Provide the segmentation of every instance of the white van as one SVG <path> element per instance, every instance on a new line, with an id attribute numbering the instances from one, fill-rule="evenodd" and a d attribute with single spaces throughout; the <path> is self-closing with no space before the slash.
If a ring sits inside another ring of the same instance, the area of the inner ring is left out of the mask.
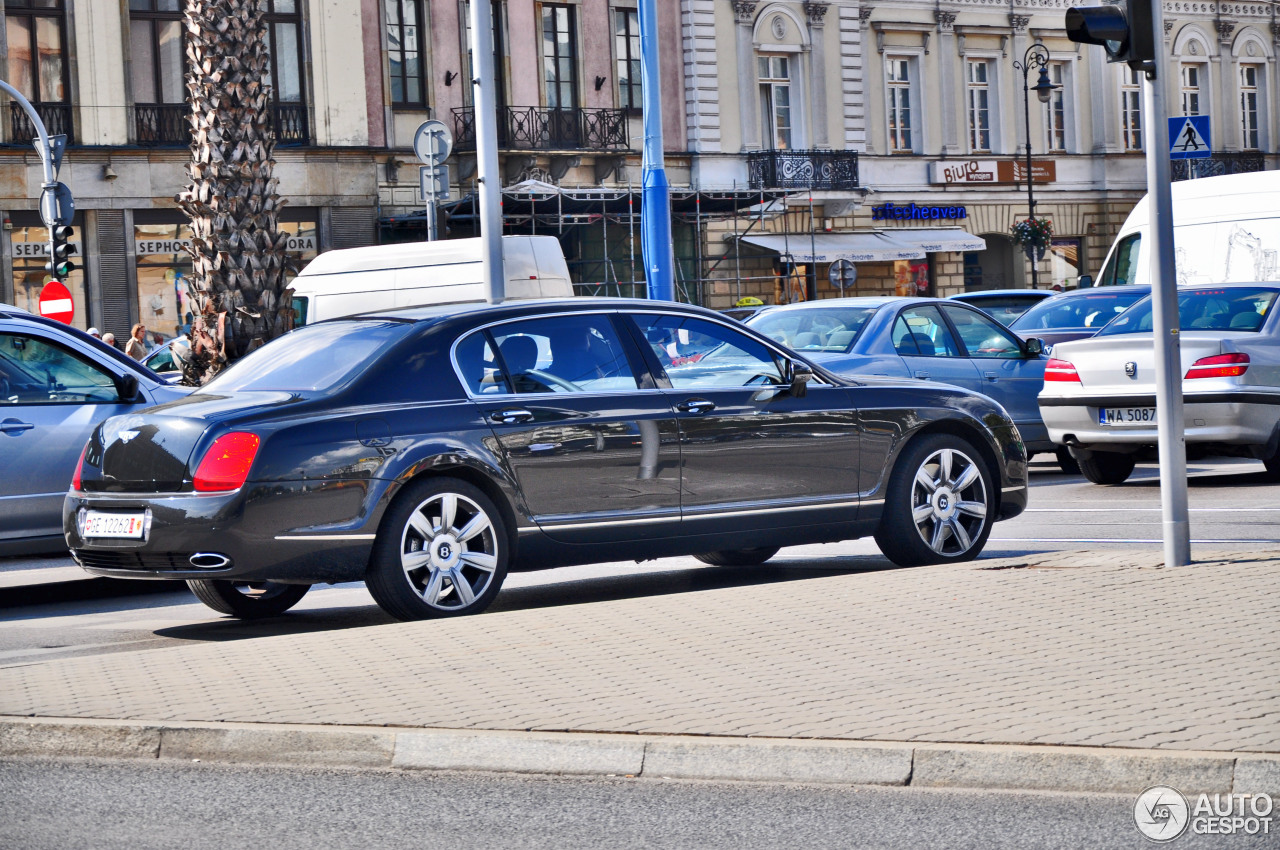
<path id="1" fill-rule="evenodd" d="M 291 283 L 297 325 L 367 312 L 396 308 L 451 303 L 485 301 L 481 238 L 472 238 L 363 247 L 328 251 L 314 258 Z M 502 240 L 506 282 L 505 299 L 523 299 L 570 296 L 574 295 L 565 258 L 555 236 L 504 236 Z"/>
<path id="2" fill-rule="evenodd" d="M 1267 171 L 1181 181 L 1172 184 L 1172 199 L 1177 280 L 1178 285 L 1210 284 L 1280 280 L 1280 171 Z M 1152 283 L 1148 232 L 1150 224 L 1149 200 L 1146 195 L 1125 219 L 1094 286 Z M 1088 286 L 1087 277 L 1080 280 L 1080 286 Z"/>

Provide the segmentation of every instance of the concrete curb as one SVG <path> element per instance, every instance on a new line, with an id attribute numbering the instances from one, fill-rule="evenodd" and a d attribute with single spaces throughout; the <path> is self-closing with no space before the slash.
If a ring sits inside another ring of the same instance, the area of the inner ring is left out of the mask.
<path id="1" fill-rule="evenodd" d="M 750 781 L 1136 794 L 1155 784 L 1169 785 L 1185 793 L 1267 793 L 1280 797 L 1280 754 L 1134 750 L 1077 747 L 989 745 L 559 733 L 221 723 L 192 723 L 0 717 L 0 757 L 89 757 L 412 770 L 469 770 L 524 773 Z"/>

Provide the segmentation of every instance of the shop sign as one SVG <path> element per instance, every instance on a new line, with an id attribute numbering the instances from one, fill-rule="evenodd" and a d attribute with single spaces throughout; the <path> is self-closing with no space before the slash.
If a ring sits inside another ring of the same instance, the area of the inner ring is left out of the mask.
<path id="1" fill-rule="evenodd" d="M 931 162 L 931 182 L 937 184 L 1004 184 L 1025 182 L 1026 163 L 1022 160 L 968 160 L 962 161 L 948 160 Z M 1056 182 L 1056 160 L 1032 160 L 1032 180 L 1037 183 Z"/>
<path id="2" fill-rule="evenodd" d="M 13 242 L 13 258 L 18 259 L 47 259 L 50 254 L 48 242 Z M 73 248 L 71 255 L 76 257 L 83 256 L 82 245 L 78 240 L 68 243 Z"/>
<path id="3" fill-rule="evenodd" d="M 896 205 L 892 203 L 871 207 L 872 220 L 921 220 L 944 219 L 962 219 L 967 218 L 967 208 L 963 206 L 921 206 L 914 203 L 907 205 Z"/>
<path id="4" fill-rule="evenodd" d="M 155 254 L 185 254 L 192 240 L 187 238 L 162 238 L 160 239 L 139 239 L 135 241 L 135 254 L 139 256 Z M 293 253 L 303 253 L 317 250 L 316 237 L 312 235 L 290 235 L 287 240 L 286 251 Z"/>

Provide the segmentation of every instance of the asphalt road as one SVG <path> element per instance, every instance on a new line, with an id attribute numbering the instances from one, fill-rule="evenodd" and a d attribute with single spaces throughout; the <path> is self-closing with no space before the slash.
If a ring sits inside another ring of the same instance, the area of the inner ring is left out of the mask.
<path id="1" fill-rule="evenodd" d="M 151 762 L 0 760 L 0 846 L 22 850 L 216 848 L 270 846 L 275 850 L 390 848 L 609 848 L 922 848 L 1144 848 L 1152 845 L 1133 826 L 1133 800 L 1129 796 L 959 791 L 893 788 L 835 787 L 443 773 L 315 770 Z M 1178 848 L 1275 846 L 1260 838 L 1186 835 L 1176 841 Z"/>
<path id="2" fill-rule="evenodd" d="M 189 641 L 234 640 L 278 634 L 339 629 L 390 622 L 360 583 L 314 588 L 288 616 L 263 623 L 242 622 L 218 616 L 185 591 L 0 609 L 0 667 L 36 659 L 166 647 Z M 834 573 L 892 568 L 869 538 L 848 543 L 787 548 L 767 564 L 756 568 L 711 568 L 691 558 L 674 558 L 642 563 L 624 562 L 511 575 L 491 611 L 599 602 L 611 599 L 675 594 L 732 586 L 758 585 L 765 589 L 789 581 Z M 1057 471 L 1055 463 L 1034 463 L 1030 507 L 1021 517 L 996 525 L 985 553 L 990 556 L 1086 548 L 1160 548 L 1161 520 L 1157 470 L 1154 465 L 1141 466 L 1130 481 L 1118 487 L 1099 487 Z M 1190 496 L 1193 557 L 1219 541 L 1238 549 L 1241 543 L 1280 544 L 1280 486 L 1262 481 L 1260 461 L 1190 464 Z M 66 569 L 69 559 L 9 560 L 8 567 Z"/>

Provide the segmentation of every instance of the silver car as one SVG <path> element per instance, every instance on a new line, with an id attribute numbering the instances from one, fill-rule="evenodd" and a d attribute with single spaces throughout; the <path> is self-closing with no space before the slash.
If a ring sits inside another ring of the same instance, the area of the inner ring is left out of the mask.
<path id="1" fill-rule="evenodd" d="M 1223 284 L 1178 289 L 1186 442 L 1190 456 L 1221 455 L 1262 459 L 1269 473 L 1280 477 L 1280 322 L 1273 308 L 1280 293 L 1280 284 Z M 1038 400 L 1050 439 L 1069 448 L 1086 478 L 1097 484 L 1121 484 L 1131 473 L 1138 455 L 1156 446 L 1155 363 L 1152 329 L 1152 303 L 1149 295 L 1116 318 L 1094 337 L 1057 344 L 1045 370 L 1045 383 Z"/>

